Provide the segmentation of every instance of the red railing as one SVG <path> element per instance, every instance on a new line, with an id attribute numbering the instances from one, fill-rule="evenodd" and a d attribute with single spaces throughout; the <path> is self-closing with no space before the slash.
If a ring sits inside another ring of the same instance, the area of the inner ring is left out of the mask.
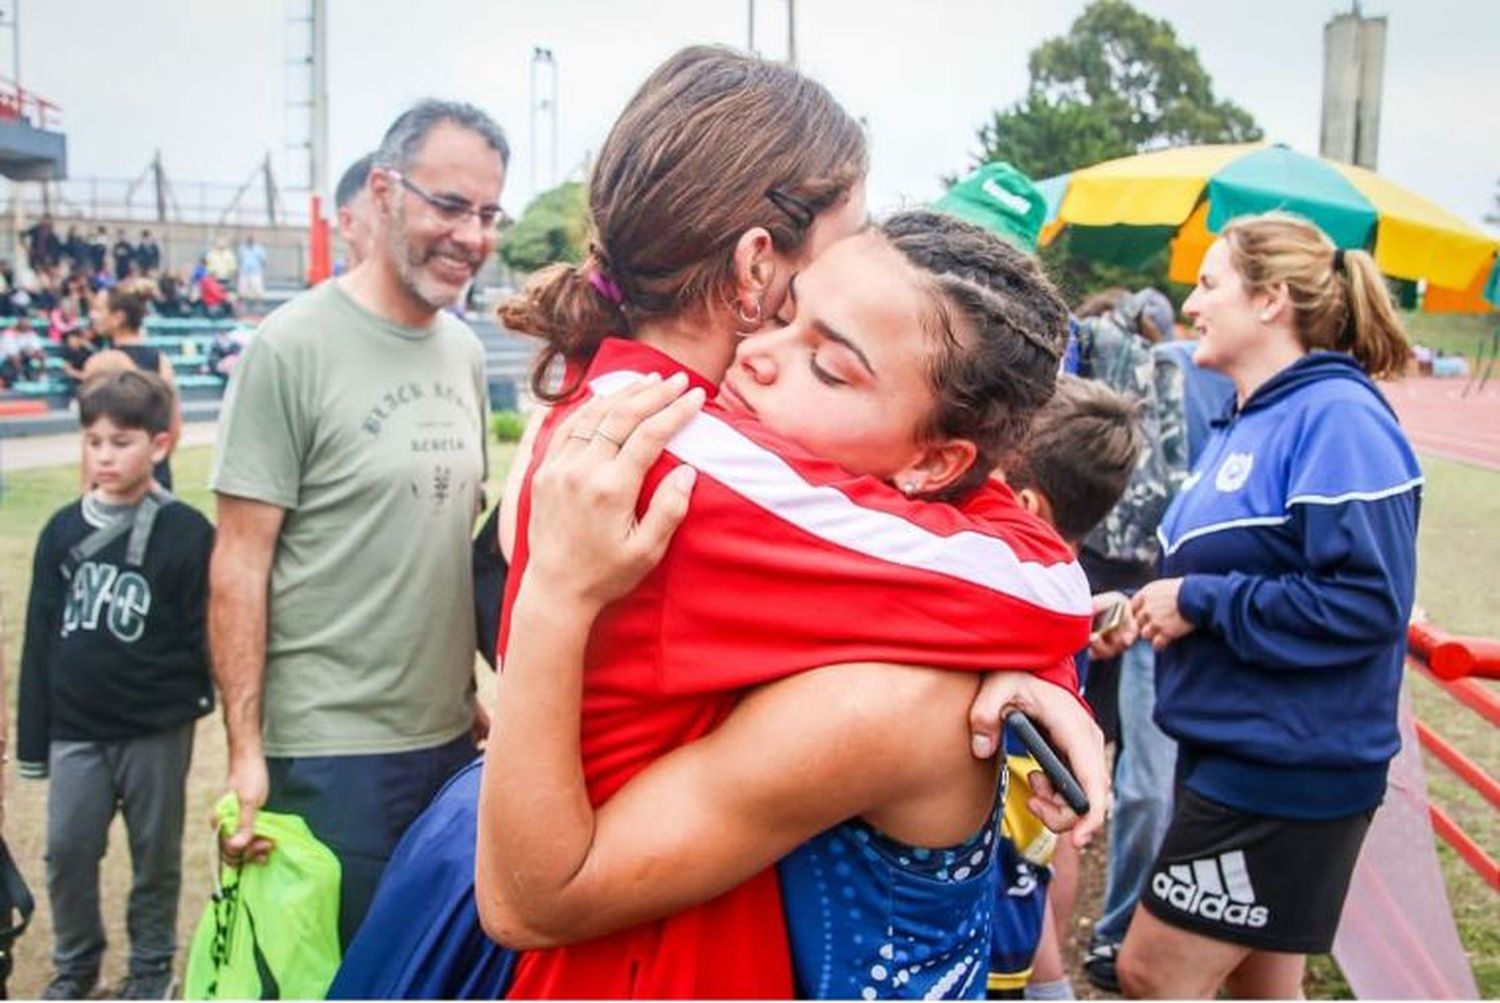
<path id="1" fill-rule="evenodd" d="M 1413 623 L 1408 630 L 1409 664 L 1426 675 L 1456 699 L 1488 720 L 1492 726 L 1500 727 L 1500 695 L 1474 678 L 1500 679 L 1500 641 L 1450 635 L 1426 623 Z M 1496 808 L 1500 808 L 1500 782 L 1431 728 L 1419 719 L 1415 725 L 1421 745 Z M 1428 806 L 1434 831 L 1495 889 L 1500 890 L 1500 864 L 1438 805 Z"/>
<path id="2" fill-rule="evenodd" d="M 62 122 L 61 106 L 52 102 L 6 78 L 0 77 L 0 121 L 25 121 L 37 128 L 55 131 L 60 131 Z"/>

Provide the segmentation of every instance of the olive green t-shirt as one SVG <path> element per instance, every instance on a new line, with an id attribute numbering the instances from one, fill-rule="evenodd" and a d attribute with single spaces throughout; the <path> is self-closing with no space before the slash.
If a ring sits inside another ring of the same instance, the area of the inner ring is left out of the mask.
<path id="1" fill-rule="evenodd" d="M 416 750 L 442 744 L 470 728 L 473 717 L 474 624 L 470 537 L 485 474 L 486 381 L 482 346 L 467 325 L 443 312 L 427 328 L 400 327 L 361 308 L 332 280 L 295 298 L 266 318 L 232 374 L 220 423 L 211 487 L 221 494 L 269 503 L 287 510 L 271 570 L 263 712 L 265 753 L 272 756 L 342 755 Z"/>

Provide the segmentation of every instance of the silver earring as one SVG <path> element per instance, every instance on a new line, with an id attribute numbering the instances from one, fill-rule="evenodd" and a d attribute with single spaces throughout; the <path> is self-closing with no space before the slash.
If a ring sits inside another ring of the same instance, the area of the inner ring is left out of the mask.
<path id="1" fill-rule="evenodd" d="M 735 304 L 736 315 L 741 324 L 751 329 L 758 328 L 763 322 L 763 302 L 758 298 L 753 301 L 754 311 L 753 316 L 748 314 L 742 301 L 737 300 Z"/>
<path id="2" fill-rule="evenodd" d="M 915 483 L 908 481 L 901 483 L 901 491 L 908 497 L 915 495 L 916 488 Z"/>

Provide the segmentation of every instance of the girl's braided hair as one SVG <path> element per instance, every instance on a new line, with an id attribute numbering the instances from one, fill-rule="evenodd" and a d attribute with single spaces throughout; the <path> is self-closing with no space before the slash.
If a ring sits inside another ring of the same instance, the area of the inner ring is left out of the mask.
<path id="1" fill-rule="evenodd" d="M 961 497 L 980 485 L 1006 454 L 1021 445 L 1034 415 L 1051 398 L 1068 333 L 1068 310 L 1059 293 L 1034 259 L 988 231 L 948 215 L 929 210 L 907 210 L 884 221 L 880 230 L 911 264 L 930 279 L 934 300 L 930 333 L 939 340 L 928 377 L 937 401 L 923 434 L 930 439 L 966 438 L 979 449 L 973 468 L 941 493 L 942 498 Z"/>

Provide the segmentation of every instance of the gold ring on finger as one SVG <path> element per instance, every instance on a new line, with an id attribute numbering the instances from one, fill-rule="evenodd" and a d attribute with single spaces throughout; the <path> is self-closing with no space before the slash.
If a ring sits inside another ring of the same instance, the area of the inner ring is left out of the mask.
<path id="1" fill-rule="evenodd" d="M 586 442 L 591 441 L 593 435 L 577 431 L 571 431 L 568 436 L 569 439 L 574 439 Z"/>
<path id="2" fill-rule="evenodd" d="M 617 439 L 600 429 L 596 429 L 594 435 L 616 446 L 617 450 L 623 448 L 624 442 Z"/>

